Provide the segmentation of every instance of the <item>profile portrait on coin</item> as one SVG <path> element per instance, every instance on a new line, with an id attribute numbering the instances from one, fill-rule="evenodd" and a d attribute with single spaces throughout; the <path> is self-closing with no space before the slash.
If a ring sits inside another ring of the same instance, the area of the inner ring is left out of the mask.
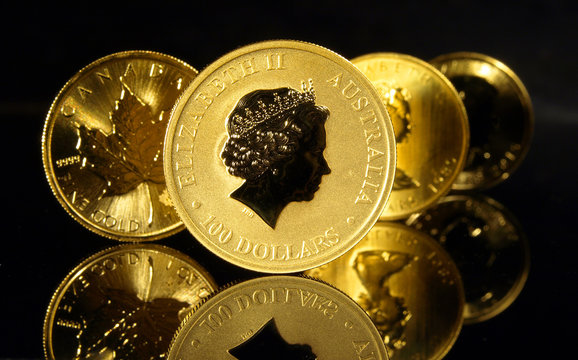
<path id="1" fill-rule="evenodd" d="M 229 137 L 223 148 L 221 156 L 229 174 L 245 179 L 244 183 L 230 194 L 230 197 L 248 206 L 266 222 L 271 228 L 275 228 L 278 217 L 287 204 L 294 201 L 311 201 L 320 185 L 322 176 L 331 172 L 323 154 L 326 144 L 325 122 L 329 116 L 329 111 L 326 107 L 315 105 L 315 94 L 311 79 L 308 84 L 302 83 L 302 92 L 291 88 L 282 88 L 252 91 L 241 98 L 227 119 L 227 129 Z"/>

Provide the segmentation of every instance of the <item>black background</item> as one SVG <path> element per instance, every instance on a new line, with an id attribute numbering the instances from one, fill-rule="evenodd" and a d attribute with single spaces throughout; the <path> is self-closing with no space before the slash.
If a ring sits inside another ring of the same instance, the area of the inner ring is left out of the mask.
<path id="1" fill-rule="evenodd" d="M 232 4 L 213 1 L 213 5 L 154 3 L 23 4 L 1 5 L 0 108 L 2 154 L 2 243 L 0 253 L 0 358 L 42 358 L 42 323 L 50 298 L 61 280 L 84 258 L 117 242 L 105 239 L 85 229 L 67 214 L 54 197 L 46 180 L 42 164 L 40 140 L 45 117 L 51 102 L 65 82 L 84 66 L 105 55 L 124 50 L 152 50 L 175 56 L 200 70 L 219 57 L 236 48 L 257 41 L 275 39 L 292 39 L 308 41 L 327 47 L 348 58 L 380 51 L 405 53 L 425 60 L 453 51 L 476 51 L 501 60 L 517 73 L 531 94 L 535 113 L 535 130 L 531 148 L 524 162 L 511 178 L 484 193 L 504 204 L 520 221 L 530 241 L 531 267 L 529 278 L 519 298 L 502 314 L 481 324 L 465 326 L 446 359 L 555 358 L 567 353 L 572 356 L 578 334 L 577 327 L 576 215 L 577 211 L 578 74 L 577 65 L 578 11 L 571 1 L 521 2 L 517 4 L 447 0 L 426 3 L 390 2 L 265 2 L 239 1 Z M 221 285 L 228 281 L 257 275 L 220 261 L 199 245 L 186 230 L 159 243 L 177 248 L 192 256 L 207 268 Z"/>

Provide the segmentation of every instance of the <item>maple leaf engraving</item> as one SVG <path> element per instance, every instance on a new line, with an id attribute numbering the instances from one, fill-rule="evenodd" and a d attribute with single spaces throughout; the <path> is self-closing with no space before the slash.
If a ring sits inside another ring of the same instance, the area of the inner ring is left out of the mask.
<path id="1" fill-rule="evenodd" d="M 98 304 L 93 310 L 82 319 L 83 327 L 77 336 L 79 341 L 75 359 L 90 359 L 94 358 L 103 359 L 156 359 L 165 357 L 171 340 L 180 323 L 178 315 L 181 310 L 186 308 L 189 304 L 173 299 L 165 298 L 157 298 L 150 301 L 143 301 L 134 294 L 118 289 L 101 290 L 94 302 Z"/>
<path id="2" fill-rule="evenodd" d="M 110 114 L 110 119 L 113 125 L 111 134 L 106 134 L 99 129 L 91 129 L 83 125 L 78 126 L 79 141 L 77 148 L 79 152 L 86 160 L 83 164 L 91 171 L 105 180 L 107 184 L 104 196 L 122 195 L 136 188 L 140 183 L 147 182 L 161 184 L 165 184 L 162 162 L 162 151 L 166 124 L 163 120 L 164 110 L 157 114 L 153 114 L 151 107 L 140 99 L 129 89 L 127 85 L 123 84 L 120 99 L 116 101 L 115 108 Z"/>

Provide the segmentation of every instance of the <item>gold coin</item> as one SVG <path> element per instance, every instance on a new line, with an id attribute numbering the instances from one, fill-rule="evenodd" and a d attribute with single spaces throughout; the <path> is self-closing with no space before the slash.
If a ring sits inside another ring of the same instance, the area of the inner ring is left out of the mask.
<path id="1" fill-rule="evenodd" d="M 386 208 L 381 216 L 381 220 L 395 220 L 405 218 L 432 205 L 440 198 L 450 191 L 452 184 L 464 166 L 469 142 L 469 128 L 465 109 L 452 84 L 434 67 L 419 59 L 404 54 L 386 53 L 374 53 L 355 58 L 351 61 L 369 78 L 378 91 L 389 112 L 394 128 L 397 147 L 397 165 L 394 185 Z"/>
<path id="2" fill-rule="evenodd" d="M 464 322 L 468 324 L 482 322 L 498 315 L 511 305 L 518 296 L 523 288 L 529 273 L 530 263 L 530 254 L 528 241 L 524 232 L 514 215 L 498 202 L 486 196 L 478 195 L 452 195 L 443 199 L 433 207 L 422 213 L 411 217 L 407 222 L 413 227 L 431 235 L 448 251 L 458 266 L 464 283 L 466 304 L 464 310 Z"/>
<path id="3" fill-rule="evenodd" d="M 156 359 L 165 356 L 171 340 L 180 323 L 194 307 L 215 290 L 216 284 L 210 275 L 197 263 L 182 253 L 164 246 L 131 244 L 119 246 L 97 253 L 81 263 L 65 278 L 56 291 L 49 305 L 44 326 L 44 346 L 47 359 Z"/>
<path id="4" fill-rule="evenodd" d="M 458 91 L 465 105 L 471 129 L 471 141 L 468 156 L 464 169 L 453 184 L 453 189 L 458 190 L 485 189 L 494 186 L 508 178 L 522 162 L 529 148 L 533 131 L 533 111 L 529 94 L 521 81 L 513 71 L 501 62 L 486 55 L 468 52 L 459 52 L 439 56 L 431 60 L 432 64 L 448 77 Z"/>
<path id="5" fill-rule="evenodd" d="M 387 112 L 370 82 L 350 62 L 331 51 L 316 45 L 297 41 L 267 41 L 243 47 L 221 57 L 200 73 L 177 103 L 169 121 L 164 153 L 165 176 L 169 193 L 181 218 L 194 237 L 215 254 L 238 266 L 262 272 L 281 273 L 300 271 L 332 260 L 357 243 L 376 221 L 384 207 L 393 182 L 395 151 L 393 131 Z"/>
<path id="6" fill-rule="evenodd" d="M 332 287 L 315 280 L 292 276 L 266 276 L 243 282 L 220 291 L 195 310 L 181 325 L 170 347 L 168 360 L 204 359 L 208 360 L 231 359 L 301 359 L 305 360 L 324 359 L 388 359 L 385 347 L 373 323 L 360 307 L 349 297 Z"/>
<path id="7" fill-rule="evenodd" d="M 434 240 L 428 236 L 403 224 L 379 221 L 363 240 L 345 255 L 321 267 L 307 271 L 307 275 L 326 281 L 346 293 L 361 305 L 374 322 L 385 344 L 391 359 L 441 359 L 451 349 L 461 330 L 463 321 L 464 291 L 459 271 L 449 254 Z"/>
<path id="8" fill-rule="evenodd" d="M 118 240 L 137 241 L 153 240 L 170 235 L 184 228 L 169 199 L 165 184 L 162 163 L 162 150 L 169 114 L 177 98 L 196 75 L 196 70 L 179 60 L 164 54 L 144 51 L 130 51 L 113 54 L 97 60 L 76 73 L 64 86 L 55 99 L 47 115 L 42 140 L 43 159 L 46 175 L 55 196 L 68 213 L 81 224 L 100 235 Z"/>

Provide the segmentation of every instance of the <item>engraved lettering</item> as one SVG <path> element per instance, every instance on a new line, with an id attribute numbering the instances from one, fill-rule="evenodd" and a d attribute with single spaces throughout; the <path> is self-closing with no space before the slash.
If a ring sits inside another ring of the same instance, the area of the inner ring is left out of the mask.
<path id="1" fill-rule="evenodd" d="M 76 155 L 72 156 L 57 160 L 56 163 L 57 168 L 61 168 L 67 166 L 73 165 L 81 162 L 82 158 L 81 159 L 80 155 Z"/>
<path id="2" fill-rule="evenodd" d="M 199 92 L 194 99 L 200 102 L 204 107 L 204 109 L 208 109 L 209 107 L 213 102 L 213 97 L 203 92 Z"/>
<path id="3" fill-rule="evenodd" d="M 121 217 L 117 217 L 110 214 L 108 214 L 101 210 L 95 210 L 91 215 L 92 218 L 96 223 L 101 224 L 108 228 L 126 232 L 134 232 L 140 229 L 140 222 L 135 219 L 129 219 L 127 220 Z"/>
<path id="4" fill-rule="evenodd" d="M 194 176 L 193 174 L 190 174 L 186 175 L 179 175 L 177 178 L 179 185 L 180 189 L 184 189 L 186 187 L 190 185 L 196 185 L 196 181 Z"/>
<path id="5" fill-rule="evenodd" d="M 59 319 L 55 322 L 59 326 L 80 330 L 82 329 L 82 325 L 81 324 L 77 322 L 72 320 Z"/>
<path id="6" fill-rule="evenodd" d="M 375 354 L 373 351 L 369 351 L 368 347 L 371 343 L 368 341 L 353 341 L 353 346 L 358 357 L 358 360 L 370 360 L 375 359 Z"/>
<path id="7" fill-rule="evenodd" d="M 225 82 L 218 78 L 215 78 L 209 82 L 208 86 L 210 85 L 216 89 L 215 97 L 220 95 L 226 88 L 226 86 Z"/>
<path id="8" fill-rule="evenodd" d="M 231 230 L 227 228 L 222 223 L 215 220 L 215 216 L 210 215 L 205 222 L 201 223 L 210 237 L 222 244 L 228 243 L 231 239 L 233 235 Z"/>
<path id="9" fill-rule="evenodd" d="M 286 68 L 284 64 L 285 54 L 286 53 L 273 53 L 271 54 L 267 54 L 266 57 L 267 62 L 267 66 L 266 70 L 268 71 L 273 70 L 285 70 Z"/>
<path id="10" fill-rule="evenodd" d="M 98 77 L 98 78 L 102 84 L 105 84 L 105 80 L 112 80 L 109 72 L 108 68 L 104 68 L 102 73 L 97 71 L 96 74 Z"/>
<path id="11" fill-rule="evenodd" d="M 128 77 L 130 73 L 131 74 L 134 76 L 136 76 L 136 73 L 132 65 L 132 63 L 128 63 L 128 64 L 123 74 L 123 77 Z"/>
<path id="12" fill-rule="evenodd" d="M 86 99 L 87 96 L 92 94 L 92 91 L 88 89 L 84 88 L 80 86 L 77 88 L 80 95 L 83 100 L 87 100 Z"/>
<path id="13" fill-rule="evenodd" d="M 158 77 L 162 75 L 164 71 L 164 65 L 160 64 L 157 64 L 153 63 L 150 68 L 149 75 L 150 78 Z"/>
<path id="14" fill-rule="evenodd" d="M 256 70 L 256 66 L 254 58 L 253 58 L 242 61 L 240 64 L 243 73 L 242 77 L 244 78 L 259 72 L 260 71 Z"/>
<path id="15" fill-rule="evenodd" d="M 239 70 L 237 68 L 233 67 L 230 67 L 228 68 L 222 72 L 224 76 L 228 77 L 228 78 L 232 85 L 233 84 L 239 81 L 241 77 L 238 73 Z"/>

